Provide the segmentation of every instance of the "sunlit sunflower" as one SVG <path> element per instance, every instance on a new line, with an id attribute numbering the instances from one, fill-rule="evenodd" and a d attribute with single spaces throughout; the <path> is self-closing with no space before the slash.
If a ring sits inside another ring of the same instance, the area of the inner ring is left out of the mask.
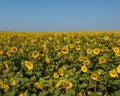
<path id="1" fill-rule="evenodd" d="M 78 59 L 78 61 L 83 61 L 84 59 L 84 57 L 83 56 L 79 56 Z"/>
<path id="2" fill-rule="evenodd" d="M 34 51 L 32 54 L 33 59 L 34 58 L 37 58 L 39 56 L 39 52 L 38 51 Z"/>
<path id="3" fill-rule="evenodd" d="M 102 56 L 103 57 L 99 57 L 99 64 L 102 64 L 107 62 L 107 58 Z"/>
<path id="4" fill-rule="evenodd" d="M 78 51 L 81 49 L 80 45 L 78 45 L 74 48 Z"/>
<path id="5" fill-rule="evenodd" d="M 97 72 L 99 76 L 100 75 L 103 73 L 103 70 L 100 69 L 99 68 Z"/>
<path id="6" fill-rule="evenodd" d="M 53 76 L 55 79 L 59 78 L 59 74 L 57 72 L 53 74 Z"/>
<path id="7" fill-rule="evenodd" d="M 57 54 L 57 57 L 61 57 L 62 55 L 61 51 L 60 53 L 59 51 Z"/>
<path id="8" fill-rule="evenodd" d="M 49 87 L 52 87 L 53 83 L 51 82 L 49 82 L 47 83 Z"/>
<path id="9" fill-rule="evenodd" d="M 64 75 L 64 70 L 63 69 L 59 69 L 58 71 L 59 75 L 63 77 Z"/>
<path id="10" fill-rule="evenodd" d="M 73 56 L 69 56 L 68 59 L 68 61 L 73 62 L 74 60 Z"/>
<path id="11" fill-rule="evenodd" d="M 69 81 L 68 81 L 64 82 L 64 83 L 63 87 L 67 90 L 71 89 L 73 87 L 73 83 Z"/>
<path id="12" fill-rule="evenodd" d="M 25 96 L 25 94 L 24 93 L 20 93 L 19 96 Z"/>
<path id="13" fill-rule="evenodd" d="M 96 56 L 97 55 L 100 53 L 100 49 L 99 48 L 95 48 L 94 50 L 93 48 L 93 52 Z"/>
<path id="14" fill-rule="evenodd" d="M 55 46 L 54 49 L 56 51 L 60 50 L 60 47 L 59 46 Z"/>
<path id="15" fill-rule="evenodd" d="M 14 78 L 11 78 L 11 85 L 14 86 L 18 83 L 17 82 Z"/>
<path id="16" fill-rule="evenodd" d="M 79 95 L 77 96 L 83 96 L 81 92 L 77 94 Z"/>
<path id="17" fill-rule="evenodd" d="M 110 70 L 109 73 L 110 77 L 114 78 L 118 77 L 117 71 L 114 69 L 112 70 Z"/>
<path id="18" fill-rule="evenodd" d="M 33 68 L 33 63 L 29 61 L 25 61 L 25 66 L 30 70 L 34 69 Z"/>
<path id="19" fill-rule="evenodd" d="M 75 45 L 74 44 L 70 44 L 69 46 L 71 49 L 74 48 Z"/>
<path id="20" fill-rule="evenodd" d="M 3 50 L 0 50 L 0 55 L 1 55 L 5 52 Z"/>
<path id="21" fill-rule="evenodd" d="M 94 74 L 90 74 L 92 75 L 90 76 L 92 80 L 96 80 L 94 81 L 98 80 L 98 75 L 96 73 L 92 73 Z"/>
<path id="22" fill-rule="evenodd" d="M 8 69 L 9 66 L 7 62 L 5 60 L 3 63 L 5 68 Z"/>
<path id="23" fill-rule="evenodd" d="M 44 89 L 42 83 L 38 82 L 35 82 L 34 85 L 35 88 L 42 90 Z"/>
<path id="24" fill-rule="evenodd" d="M 92 54 L 92 49 L 88 48 L 87 50 L 87 54 Z"/>
<path id="25" fill-rule="evenodd" d="M 88 69 L 87 69 L 86 65 L 84 65 L 81 67 L 81 71 L 85 73 L 86 73 Z"/>
<path id="26" fill-rule="evenodd" d="M 85 65 L 89 65 L 90 64 L 90 60 L 87 59 L 83 61 L 84 66 Z"/>
<path id="27" fill-rule="evenodd" d="M 10 50 L 10 51 L 14 53 L 17 52 L 18 48 L 16 46 L 12 46 Z"/>
<path id="28" fill-rule="evenodd" d="M 81 41 L 81 40 L 77 38 L 75 41 L 76 43 L 80 43 Z"/>
<path id="29" fill-rule="evenodd" d="M 104 40 L 109 40 L 109 36 L 104 36 Z"/>
<path id="30" fill-rule="evenodd" d="M 62 48 L 62 52 L 63 54 L 67 54 L 68 52 L 69 51 L 67 46 L 66 46 Z"/>
<path id="31" fill-rule="evenodd" d="M 120 57 L 120 51 L 118 52 L 116 52 L 116 56 L 119 57 Z"/>
<path id="32" fill-rule="evenodd" d="M 119 48 L 117 47 L 113 47 L 112 49 L 115 53 L 118 52 L 119 52 Z"/>
<path id="33" fill-rule="evenodd" d="M 120 65 L 119 66 L 118 65 L 116 69 L 118 74 L 119 72 L 120 74 Z"/>

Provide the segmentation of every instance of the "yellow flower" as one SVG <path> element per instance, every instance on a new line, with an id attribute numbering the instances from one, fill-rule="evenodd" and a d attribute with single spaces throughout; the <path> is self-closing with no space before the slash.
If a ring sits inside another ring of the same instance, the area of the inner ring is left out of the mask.
<path id="1" fill-rule="evenodd" d="M 69 46 L 71 49 L 74 48 L 74 44 L 70 44 Z"/>
<path id="2" fill-rule="evenodd" d="M 59 75 L 63 77 L 64 75 L 64 71 L 61 69 L 58 70 Z"/>
<path id="3" fill-rule="evenodd" d="M 114 69 L 110 71 L 109 72 L 110 77 L 114 78 L 118 77 L 117 71 Z"/>
<path id="4" fill-rule="evenodd" d="M 65 71 L 66 69 L 66 65 L 63 65 L 62 67 Z"/>
<path id="5" fill-rule="evenodd" d="M 10 51 L 7 51 L 6 54 L 7 56 L 11 56 L 11 55 Z"/>
<path id="6" fill-rule="evenodd" d="M 91 75 L 91 79 L 96 81 L 97 79 L 98 81 L 98 75 L 94 73 L 92 74 Z"/>
<path id="7" fill-rule="evenodd" d="M 57 55 L 57 57 L 61 57 L 62 53 L 61 55 L 61 52 L 58 52 Z"/>
<path id="8" fill-rule="evenodd" d="M 21 93 L 20 92 L 19 96 L 25 96 L 25 94 Z"/>
<path id="9" fill-rule="evenodd" d="M 88 69 L 87 69 L 86 65 L 83 65 L 81 68 L 82 73 L 83 72 L 87 72 Z"/>
<path id="10" fill-rule="evenodd" d="M 52 82 L 48 82 L 48 86 L 51 87 L 52 87 L 53 83 Z"/>
<path id="11" fill-rule="evenodd" d="M 56 51 L 60 50 L 60 47 L 59 46 L 55 46 L 54 50 Z"/>
<path id="12" fill-rule="evenodd" d="M 35 82 L 34 85 L 35 88 L 42 90 L 44 89 L 42 84 L 39 82 Z"/>
<path id="13" fill-rule="evenodd" d="M 45 60 L 46 63 L 49 64 L 50 64 L 50 58 L 46 57 Z"/>
<path id="14" fill-rule="evenodd" d="M 39 56 L 39 52 L 38 51 L 34 51 L 32 54 L 33 59 L 34 58 L 37 58 Z"/>
<path id="15" fill-rule="evenodd" d="M 77 38 L 76 41 L 76 43 L 80 43 L 81 41 L 81 40 Z"/>
<path id="16" fill-rule="evenodd" d="M 93 52 L 96 56 L 97 55 L 100 53 L 100 49 L 99 48 L 95 48 L 94 50 L 93 48 Z"/>
<path id="17" fill-rule="evenodd" d="M 11 80 L 11 85 L 15 86 L 17 83 L 17 82 L 13 77 Z"/>
<path id="18" fill-rule="evenodd" d="M 60 87 L 62 85 L 63 81 L 62 80 L 56 83 L 56 87 Z"/>
<path id="19" fill-rule="evenodd" d="M 53 76 L 55 79 L 59 78 L 59 74 L 57 72 L 53 74 Z"/>
<path id="20" fill-rule="evenodd" d="M 33 68 L 33 66 L 32 62 L 28 61 L 25 61 L 25 66 L 30 70 L 34 69 Z"/>
<path id="21" fill-rule="evenodd" d="M 77 96 L 83 96 L 81 92 L 77 94 L 79 95 Z"/>
<path id="22" fill-rule="evenodd" d="M 85 65 L 89 65 L 90 63 L 90 61 L 88 60 L 84 60 L 83 63 Z"/>
<path id="23" fill-rule="evenodd" d="M 73 62 L 74 60 L 73 56 L 69 56 L 68 59 L 68 61 Z"/>
<path id="24" fill-rule="evenodd" d="M 116 69 L 119 74 L 120 72 L 120 66 L 116 66 L 118 67 Z"/>
<path id="25" fill-rule="evenodd" d="M 64 82 L 64 83 L 63 87 L 67 90 L 71 89 L 73 87 L 73 83 L 69 81 L 68 81 Z"/>
<path id="26" fill-rule="evenodd" d="M 0 55 L 1 55 L 5 52 L 3 50 L 0 50 Z"/>
<path id="27" fill-rule="evenodd" d="M 118 52 L 119 52 L 119 48 L 117 47 L 113 47 L 112 49 L 115 53 Z"/>
<path id="28" fill-rule="evenodd" d="M 18 51 L 16 50 L 18 50 L 16 46 L 12 46 L 10 50 L 10 51 L 14 53 Z"/>
<path id="29" fill-rule="evenodd" d="M 6 69 L 8 69 L 9 66 L 7 62 L 4 61 L 3 63 Z"/>
<path id="30" fill-rule="evenodd" d="M 118 56 L 119 58 L 120 54 L 120 50 L 119 52 L 116 52 L 116 56 Z"/>
<path id="31" fill-rule="evenodd" d="M 87 54 L 92 54 L 92 49 L 88 48 L 90 49 L 87 49 Z"/>
<path id="32" fill-rule="evenodd" d="M 84 57 L 83 56 L 79 56 L 78 61 L 83 61 L 84 59 Z"/>
<path id="33" fill-rule="evenodd" d="M 68 51 L 68 47 L 63 47 L 62 49 L 62 53 L 65 54 L 67 54 L 69 50 Z"/>
<path id="34" fill-rule="evenodd" d="M 102 64 L 107 62 L 107 58 L 102 56 L 103 57 L 99 57 L 99 64 Z"/>
<path id="35" fill-rule="evenodd" d="M 103 72 L 103 70 L 99 69 L 98 70 L 98 75 L 101 75 Z"/>
<path id="36" fill-rule="evenodd" d="M 104 36 L 104 40 L 109 40 L 109 36 Z"/>
<path id="37" fill-rule="evenodd" d="M 75 47 L 75 48 L 78 52 L 81 48 L 79 45 Z"/>

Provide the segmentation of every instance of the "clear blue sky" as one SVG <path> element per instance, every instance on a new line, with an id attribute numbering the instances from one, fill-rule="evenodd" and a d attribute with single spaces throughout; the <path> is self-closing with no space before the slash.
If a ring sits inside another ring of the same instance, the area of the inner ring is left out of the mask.
<path id="1" fill-rule="evenodd" d="M 92 30 L 120 30 L 120 0 L 0 0 L 0 30 L 3 31 L 73 31 Z"/>

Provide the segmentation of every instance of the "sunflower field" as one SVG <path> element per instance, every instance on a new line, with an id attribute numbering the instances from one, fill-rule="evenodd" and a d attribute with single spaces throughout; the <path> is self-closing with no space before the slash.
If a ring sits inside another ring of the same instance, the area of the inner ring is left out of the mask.
<path id="1" fill-rule="evenodd" d="M 120 32 L 0 32 L 0 96 L 120 96 Z"/>

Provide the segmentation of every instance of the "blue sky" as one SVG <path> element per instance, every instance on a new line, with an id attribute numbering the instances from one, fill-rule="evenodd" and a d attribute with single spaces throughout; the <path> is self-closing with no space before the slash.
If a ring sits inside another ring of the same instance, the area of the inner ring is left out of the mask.
<path id="1" fill-rule="evenodd" d="M 0 31 L 75 31 L 94 30 L 120 30 L 120 0 L 0 0 Z"/>

